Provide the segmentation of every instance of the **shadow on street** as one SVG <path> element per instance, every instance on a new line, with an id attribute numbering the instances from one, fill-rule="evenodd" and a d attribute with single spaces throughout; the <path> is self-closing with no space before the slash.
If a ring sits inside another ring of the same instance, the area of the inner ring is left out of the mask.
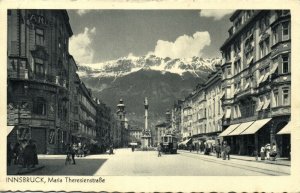
<path id="1" fill-rule="evenodd" d="M 40 159 L 39 162 L 40 165 L 46 165 L 43 169 L 32 172 L 26 175 L 60 175 L 67 176 L 65 175 L 86 176 L 91 176 L 95 174 L 102 166 L 106 161 L 108 159 L 82 159 L 78 158 L 80 159 L 75 159 L 76 163 L 75 165 L 71 164 L 65 165 L 65 159 Z"/>

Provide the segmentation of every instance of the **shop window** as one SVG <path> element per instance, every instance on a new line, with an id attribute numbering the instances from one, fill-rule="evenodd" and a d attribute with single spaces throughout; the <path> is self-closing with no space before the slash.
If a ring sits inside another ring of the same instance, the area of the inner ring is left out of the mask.
<path id="1" fill-rule="evenodd" d="M 288 55 L 283 55 L 282 58 L 282 72 L 284 73 L 288 73 L 289 71 L 289 59 Z"/>
<path id="2" fill-rule="evenodd" d="M 283 88 L 283 105 L 289 105 L 290 104 L 289 101 L 289 88 Z"/>
<path id="3" fill-rule="evenodd" d="M 36 28 L 35 33 L 35 41 L 36 45 L 44 46 L 44 30 L 39 28 Z"/>
<path id="4" fill-rule="evenodd" d="M 42 98 L 38 98 L 34 101 L 33 102 L 33 113 L 39 115 L 46 115 L 46 101 Z"/>
<path id="5" fill-rule="evenodd" d="M 284 22 L 283 24 L 282 22 L 282 38 L 283 42 L 284 40 L 288 40 L 289 38 L 289 23 L 288 22 Z"/>

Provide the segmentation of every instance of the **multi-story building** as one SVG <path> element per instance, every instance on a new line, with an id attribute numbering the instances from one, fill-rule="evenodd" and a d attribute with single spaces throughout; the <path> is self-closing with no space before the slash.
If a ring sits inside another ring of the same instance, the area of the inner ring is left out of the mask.
<path id="1" fill-rule="evenodd" d="M 65 144 L 70 141 L 69 115 L 69 86 L 68 82 L 69 76 L 69 59 L 68 44 L 70 36 L 73 34 L 70 26 L 67 12 L 62 10 L 8 10 L 8 32 L 7 49 L 8 92 L 8 125 L 12 126 L 12 130 L 8 138 L 9 141 L 15 142 L 22 139 L 35 139 L 37 144 L 37 149 L 38 153 L 53 153 L 62 151 Z"/>
<path id="2" fill-rule="evenodd" d="M 79 117 L 79 128 L 76 134 L 76 141 L 81 143 L 84 144 L 95 143 L 96 133 L 96 120 L 97 106 L 96 102 L 93 98 L 92 95 L 91 90 L 88 89 L 83 82 L 80 82 L 78 89 L 78 93 L 77 94 L 79 98 L 79 113 L 78 111 Z"/>
<path id="3" fill-rule="evenodd" d="M 192 117 L 193 113 L 192 104 L 192 96 L 191 94 L 185 98 L 182 105 L 181 113 L 182 119 L 181 121 L 182 125 L 181 132 L 182 140 L 187 140 L 187 139 L 192 137 Z"/>
<path id="4" fill-rule="evenodd" d="M 101 153 L 106 151 L 105 150 L 112 144 L 112 138 L 111 133 L 114 119 L 112 119 L 112 112 L 110 108 L 108 107 L 98 99 L 97 102 L 97 108 L 96 127 L 96 138 L 97 144 Z"/>
<path id="5" fill-rule="evenodd" d="M 223 91 L 221 87 L 221 74 L 222 72 L 220 66 L 215 66 L 217 67 L 217 71 L 210 74 L 209 79 L 206 81 L 205 86 L 205 95 L 204 93 L 206 100 L 206 128 L 204 132 L 206 137 L 208 137 L 213 140 L 216 140 L 217 136 L 222 132 L 222 121 L 223 113 L 221 99 L 223 96 Z"/>
<path id="6" fill-rule="evenodd" d="M 289 10 L 236 10 L 230 18 L 233 25 L 229 30 L 229 37 L 220 48 L 223 56 L 222 69 L 223 74 L 222 81 L 222 85 L 225 95 L 222 101 L 224 112 L 223 125 L 226 130 L 221 133 L 221 136 L 231 144 L 232 152 L 244 155 L 245 154 L 252 155 L 253 151 L 268 143 L 275 143 L 278 148 L 278 152 L 280 156 L 287 156 L 289 152 L 290 142 L 289 135 L 276 135 L 290 120 L 291 104 L 291 92 L 290 88 L 291 80 L 291 19 Z"/>

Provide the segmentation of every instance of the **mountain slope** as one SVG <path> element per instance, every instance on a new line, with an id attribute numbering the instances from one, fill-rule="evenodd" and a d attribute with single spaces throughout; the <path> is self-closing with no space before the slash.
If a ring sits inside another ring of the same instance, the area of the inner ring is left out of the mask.
<path id="1" fill-rule="evenodd" d="M 152 55 L 136 58 L 124 58 L 117 60 L 99 64 L 96 66 L 79 66 L 79 74 L 88 87 L 92 89 L 94 95 L 102 100 L 114 110 L 120 98 L 122 97 L 126 106 L 127 116 L 131 123 L 142 127 L 144 124 L 144 108 L 143 104 L 145 96 L 149 98 L 149 124 L 152 128 L 160 121 L 164 120 L 164 114 L 166 110 L 171 108 L 173 103 L 178 99 L 181 99 L 192 91 L 198 83 L 204 83 L 208 75 L 215 69 L 215 65 L 221 60 L 217 59 L 204 59 L 196 57 L 189 59 L 179 59 L 161 58 Z"/>

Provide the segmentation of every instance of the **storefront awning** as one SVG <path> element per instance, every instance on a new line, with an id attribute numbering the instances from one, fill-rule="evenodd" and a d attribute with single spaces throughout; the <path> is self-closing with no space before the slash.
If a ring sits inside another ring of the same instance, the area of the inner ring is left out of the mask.
<path id="1" fill-rule="evenodd" d="M 187 145 L 188 142 L 192 140 L 190 139 L 192 138 L 188 139 L 178 144 L 181 145 Z"/>
<path id="2" fill-rule="evenodd" d="M 286 126 L 277 133 L 277 134 L 281 135 L 279 134 L 291 134 L 291 123 L 289 122 Z"/>
<path id="3" fill-rule="evenodd" d="M 240 134 L 241 135 L 245 135 L 254 134 L 266 124 L 271 120 L 271 118 L 267 118 L 267 119 L 258 120 L 253 123 L 250 127 Z"/>
<path id="4" fill-rule="evenodd" d="M 12 130 L 13 130 L 15 126 L 7 126 L 7 135 L 9 135 Z"/>
<path id="5" fill-rule="evenodd" d="M 239 135 L 244 131 L 255 122 L 253 121 L 249 121 L 251 122 L 247 122 L 243 123 L 238 127 L 230 133 L 226 136 L 229 136 Z"/>
<path id="6" fill-rule="evenodd" d="M 219 136 L 222 137 L 226 136 L 242 124 L 233 124 L 235 125 L 230 125 L 227 129 L 222 132 Z"/>

